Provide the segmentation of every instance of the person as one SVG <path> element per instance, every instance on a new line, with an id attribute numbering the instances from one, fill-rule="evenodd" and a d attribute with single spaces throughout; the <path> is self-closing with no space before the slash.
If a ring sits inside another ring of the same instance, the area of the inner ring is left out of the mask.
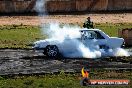
<path id="1" fill-rule="evenodd" d="M 92 22 L 90 17 L 88 17 L 87 20 L 83 25 L 84 28 L 89 28 L 87 29 L 94 28 L 93 26 L 93 22 Z"/>

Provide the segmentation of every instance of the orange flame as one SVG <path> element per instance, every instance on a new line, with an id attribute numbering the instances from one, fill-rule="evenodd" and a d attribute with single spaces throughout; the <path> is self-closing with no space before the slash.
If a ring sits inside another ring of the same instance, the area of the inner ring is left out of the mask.
<path id="1" fill-rule="evenodd" d="M 82 75 L 84 78 L 88 78 L 89 77 L 89 73 L 88 72 L 84 70 L 84 66 L 81 71 Z"/>

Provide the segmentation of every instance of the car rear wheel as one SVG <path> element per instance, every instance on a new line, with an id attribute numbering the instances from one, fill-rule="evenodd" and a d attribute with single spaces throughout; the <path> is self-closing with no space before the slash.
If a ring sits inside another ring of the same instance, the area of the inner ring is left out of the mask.
<path id="1" fill-rule="evenodd" d="M 57 57 L 59 53 L 58 47 L 54 45 L 48 45 L 46 48 L 46 55 L 49 57 Z"/>

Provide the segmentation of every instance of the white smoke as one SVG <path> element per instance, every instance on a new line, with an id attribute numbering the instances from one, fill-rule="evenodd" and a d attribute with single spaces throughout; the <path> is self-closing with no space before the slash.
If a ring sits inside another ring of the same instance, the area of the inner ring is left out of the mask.
<path id="1" fill-rule="evenodd" d="M 46 5 L 45 7 L 46 3 L 46 0 L 36 0 L 35 8 L 34 8 L 39 15 L 40 16 L 46 15 L 47 14 Z"/>
<path id="2" fill-rule="evenodd" d="M 59 27 L 61 26 L 57 23 L 50 23 L 52 24 L 44 25 L 42 28 L 44 34 L 46 33 L 49 37 L 49 39 L 54 40 L 52 41 L 57 40 L 58 40 L 58 42 L 61 46 L 65 46 L 62 48 L 64 49 L 63 54 L 66 57 L 78 57 L 93 58 L 97 58 L 101 57 L 101 53 L 99 49 L 98 45 L 94 45 L 94 42 L 97 42 L 93 40 L 92 42 L 91 40 L 91 44 L 87 45 L 89 46 L 87 47 L 82 43 L 83 41 L 81 39 L 81 34 L 79 30 L 81 30 L 83 29 L 78 26 L 76 26 L 72 27 L 68 25 L 64 25 L 63 27 Z M 65 49 L 67 48 L 64 48 L 68 46 L 71 49 Z"/>
<path id="3" fill-rule="evenodd" d="M 57 40 L 57 44 L 60 44 L 62 50 L 64 50 L 62 54 L 66 57 L 76 57 L 93 58 L 99 58 L 103 56 L 127 56 L 129 55 L 125 50 L 120 48 L 114 49 L 110 49 L 106 51 L 107 50 L 101 49 L 99 48 L 99 44 L 98 46 L 95 39 L 94 39 L 91 41 L 86 43 L 86 42 L 78 38 L 82 37 L 81 36 L 81 35 L 79 31 L 83 29 L 78 26 L 74 26 L 73 28 L 73 26 L 65 25 L 60 27 L 60 24 L 56 23 L 52 23 L 48 24 L 42 24 L 41 26 L 41 30 L 43 34 L 48 36 L 48 39 L 52 41 Z M 36 3 L 35 8 L 36 10 L 39 14 L 39 16 L 43 16 L 47 13 L 46 12 L 45 6 L 46 0 L 37 0 Z M 41 18 L 40 21 L 42 21 Z"/>
<path id="4" fill-rule="evenodd" d="M 121 48 L 117 48 L 110 51 L 114 53 L 113 54 L 112 56 L 130 56 L 130 54 L 125 50 Z"/>
<path id="5" fill-rule="evenodd" d="M 57 40 L 57 42 L 61 45 L 59 46 L 63 46 L 63 55 L 66 57 L 77 57 L 82 58 L 80 57 L 89 58 L 97 58 L 111 56 L 129 56 L 128 51 L 127 53 L 124 49 L 120 48 L 110 49 L 106 50 L 104 49 L 100 49 L 98 44 L 96 42 L 98 41 L 95 39 L 91 40 L 93 41 L 85 42 L 85 40 L 81 40 L 81 34 L 79 30 L 84 30 L 78 26 L 73 26 L 65 25 L 62 27 L 60 27 L 60 24 L 56 23 L 52 23 L 47 25 L 42 26 L 43 34 L 47 34 L 48 35 L 50 40 Z M 71 49 L 66 49 L 69 47 Z"/>

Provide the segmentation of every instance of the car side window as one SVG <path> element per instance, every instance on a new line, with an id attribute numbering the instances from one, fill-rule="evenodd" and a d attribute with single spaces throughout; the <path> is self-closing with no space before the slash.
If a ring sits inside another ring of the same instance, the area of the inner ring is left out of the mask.
<path id="1" fill-rule="evenodd" d="M 105 39 L 99 32 L 95 31 L 81 31 L 81 37 L 83 40 L 90 39 Z"/>
<path id="2" fill-rule="evenodd" d="M 81 31 L 81 36 L 83 40 L 88 39 L 96 39 L 97 38 L 97 34 L 93 31 Z"/>
<path id="3" fill-rule="evenodd" d="M 97 31 L 94 32 L 97 34 L 97 38 L 95 39 L 106 39 Z"/>

